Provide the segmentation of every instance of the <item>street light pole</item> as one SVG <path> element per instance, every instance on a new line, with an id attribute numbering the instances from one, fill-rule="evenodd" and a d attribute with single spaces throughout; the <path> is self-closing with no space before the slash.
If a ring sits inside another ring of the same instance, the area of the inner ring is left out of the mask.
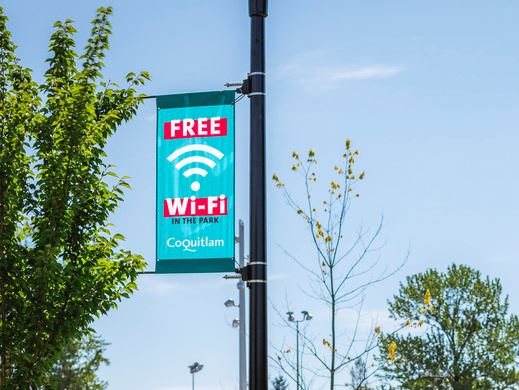
<path id="1" fill-rule="evenodd" d="M 229 298 L 224 304 L 227 308 L 238 307 L 239 309 L 239 319 L 234 319 L 232 323 L 233 328 L 239 328 L 239 390 L 247 390 L 246 361 L 246 322 L 245 315 L 246 317 L 245 304 L 245 282 L 240 278 L 237 284 L 237 288 L 239 291 L 239 304 L 236 304 L 232 298 Z M 239 252 L 238 261 L 239 269 L 245 269 L 245 250 L 244 245 L 245 241 L 244 228 L 244 223 L 240 218 L 239 223 L 239 234 L 235 237 L 235 241 L 238 245 L 238 254 Z"/>
<path id="2" fill-rule="evenodd" d="M 245 318 L 246 314 L 245 309 L 245 282 L 242 280 L 238 280 L 237 287 L 239 291 L 239 380 L 240 390 L 246 390 L 247 386 L 246 367 L 246 322 Z M 242 220 L 239 220 L 239 234 L 238 238 L 239 248 L 239 267 L 244 269 L 245 265 L 244 243 L 245 239 L 244 234 L 244 224 Z"/>
<path id="3" fill-rule="evenodd" d="M 300 361 L 299 363 L 300 358 L 299 351 L 299 322 L 301 321 L 296 321 L 296 390 L 300 390 L 300 371 L 299 366 L 300 368 Z"/>
<path id="4" fill-rule="evenodd" d="M 195 374 L 200 371 L 201 371 L 204 366 L 202 366 L 204 365 L 197 362 L 195 362 L 191 365 L 187 367 L 190 369 L 190 373 L 192 374 L 192 390 L 196 389 L 195 388 Z"/>
<path id="5" fill-rule="evenodd" d="M 250 99 L 250 261 L 248 265 L 249 275 L 247 279 L 250 289 L 250 319 L 249 372 L 250 378 L 249 382 L 251 390 L 267 390 L 268 386 L 267 366 L 268 362 L 267 347 L 267 315 L 266 296 L 267 292 L 266 255 L 266 199 L 265 150 L 265 21 L 267 14 L 267 0 L 249 0 L 249 14 L 251 22 L 251 69 L 248 77 L 250 89 L 248 95 Z"/>
<path id="6" fill-rule="evenodd" d="M 287 312 L 288 317 L 288 321 L 296 324 L 296 390 L 300 390 L 300 363 L 299 340 L 299 335 L 300 333 L 299 328 L 299 324 L 304 321 L 310 321 L 313 317 L 308 311 L 304 310 L 300 312 L 303 314 L 303 318 L 299 320 L 296 320 L 292 311 Z"/>

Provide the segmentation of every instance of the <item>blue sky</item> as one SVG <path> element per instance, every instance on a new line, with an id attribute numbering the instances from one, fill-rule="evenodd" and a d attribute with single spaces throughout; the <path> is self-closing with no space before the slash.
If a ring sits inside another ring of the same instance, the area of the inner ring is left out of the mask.
<path id="1" fill-rule="evenodd" d="M 289 172 L 291 151 L 315 148 L 324 173 L 339 159 L 346 136 L 362 151 L 359 165 L 367 171 L 360 198 L 349 215 L 351 227 L 374 227 L 384 214 L 383 246 L 378 253 L 382 266 L 396 267 L 410 250 L 409 261 L 397 275 L 367 292 L 363 324 L 367 329 L 373 321 L 384 323 L 386 302 L 405 276 L 432 267 L 443 269 L 452 262 L 466 263 L 502 280 L 514 313 L 519 311 L 517 272 L 519 201 L 518 166 L 519 126 L 519 33 L 517 25 L 519 3 L 512 1 L 368 1 L 271 1 L 267 22 L 268 122 L 268 174 L 279 173 L 296 192 L 298 182 Z M 222 89 L 224 82 L 243 80 L 249 66 L 249 22 L 245 0 L 208 0 L 100 1 L 16 0 L 4 4 L 20 59 L 41 79 L 53 22 L 59 19 L 74 19 L 81 47 L 84 43 L 97 6 L 114 5 L 113 34 L 105 75 L 119 82 L 127 72 L 145 69 L 154 77 L 142 92 L 158 94 Z M 143 275 L 139 280 L 139 292 L 94 324 L 97 330 L 111 344 L 107 353 L 112 363 L 100 372 L 114 390 L 183 390 L 191 388 L 187 365 L 196 360 L 206 364 L 197 379 L 197 389 L 237 389 L 237 332 L 229 326 L 236 313 L 222 305 L 227 297 L 238 297 L 234 281 L 223 281 L 220 275 Z M 121 127 L 108 146 L 109 160 L 117 165 L 119 173 L 132 176 L 132 188 L 112 220 L 126 237 L 126 247 L 143 254 L 154 267 L 154 102 L 147 101 L 133 121 Z M 309 284 L 305 275 L 283 253 L 280 246 L 303 259 L 312 249 L 307 230 L 287 206 L 281 194 L 269 182 L 268 195 L 270 300 L 282 306 L 288 301 L 295 310 L 308 309 L 316 314 L 308 330 L 319 337 L 325 333 L 325 309 L 302 293 Z M 237 216 L 248 222 L 248 103 L 246 98 L 237 107 Z M 271 345 L 293 344 L 293 338 L 270 311 Z M 341 324 L 348 330 L 354 317 L 346 311 Z"/>

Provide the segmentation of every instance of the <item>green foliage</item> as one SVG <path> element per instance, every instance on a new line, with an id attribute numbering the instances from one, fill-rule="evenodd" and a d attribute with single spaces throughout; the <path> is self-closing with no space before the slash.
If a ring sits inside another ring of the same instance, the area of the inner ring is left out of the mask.
<path id="1" fill-rule="evenodd" d="M 123 190 L 128 187 L 127 177 L 118 177 L 104 161 L 104 145 L 119 125 L 133 117 L 142 98 L 134 89 L 149 78 L 148 73 L 130 74 L 125 78 L 128 84 L 124 89 L 110 82 L 103 82 L 101 73 L 111 27 L 108 19 L 112 8 L 100 8 L 92 24 L 91 36 L 82 55 L 75 53 L 74 28 L 71 21 L 57 22 L 50 40 L 50 56 L 44 82 L 40 87 L 32 81 L 30 72 L 18 63 L 6 24 L 7 20 L 0 7 L 0 283 L 0 387 L 5 388 L 35 388 L 39 386 L 67 344 L 85 332 L 96 317 L 107 312 L 135 290 L 137 274 L 145 265 L 142 257 L 120 248 L 121 236 L 110 231 L 109 217 L 123 197 Z"/>
<path id="2" fill-rule="evenodd" d="M 386 363 L 385 370 L 389 379 L 397 381 L 403 389 L 464 389 L 491 390 L 516 388 L 519 384 L 519 374 L 516 361 L 519 353 L 519 323 L 517 315 L 508 315 L 508 297 L 502 298 L 502 288 L 499 279 L 482 278 L 479 272 L 466 266 L 451 265 L 445 274 L 433 269 L 407 278 L 407 283 L 400 286 L 399 292 L 389 303 L 389 310 L 394 319 L 412 321 L 418 331 L 403 335 L 387 335 L 382 337 L 381 358 Z M 390 359 L 388 351 L 388 347 L 393 341 L 396 345 L 396 359 Z"/>
<path id="3" fill-rule="evenodd" d="M 288 390 L 288 384 L 285 378 L 281 375 L 278 376 L 271 381 L 272 389 L 273 390 Z"/>
<path id="4" fill-rule="evenodd" d="M 74 340 L 66 345 L 57 362 L 54 366 L 43 387 L 43 390 L 103 390 L 107 388 L 107 383 L 99 379 L 96 374 L 97 371 L 102 364 L 109 364 L 109 361 L 103 355 L 107 345 L 101 338 L 89 334 L 79 339 Z"/>

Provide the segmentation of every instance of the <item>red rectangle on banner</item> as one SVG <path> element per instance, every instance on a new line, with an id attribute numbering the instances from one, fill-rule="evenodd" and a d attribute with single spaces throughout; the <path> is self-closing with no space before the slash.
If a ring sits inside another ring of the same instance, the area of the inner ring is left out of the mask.
<path id="1" fill-rule="evenodd" d="M 207 198 L 200 198 L 190 197 L 180 198 L 164 199 L 163 206 L 164 204 L 164 217 L 180 217 L 203 216 L 212 216 L 227 215 L 228 210 L 227 205 L 227 197 L 221 195 L 219 196 L 211 196 Z"/>
<path id="2" fill-rule="evenodd" d="M 168 140 L 199 137 L 204 137 L 227 136 L 227 118 L 215 117 L 211 118 L 200 118 L 194 119 L 188 118 L 180 120 L 172 120 L 164 123 L 164 139 Z"/>

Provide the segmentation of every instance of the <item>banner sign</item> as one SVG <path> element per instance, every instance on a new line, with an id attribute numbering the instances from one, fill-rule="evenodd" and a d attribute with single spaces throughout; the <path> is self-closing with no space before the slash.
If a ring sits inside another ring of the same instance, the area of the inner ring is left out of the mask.
<path id="1" fill-rule="evenodd" d="M 234 255 L 235 251 L 234 214 L 234 180 L 235 152 L 234 106 L 235 96 L 234 90 L 161 96 L 157 97 L 157 132 L 156 269 L 157 273 L 229 272 L 235 269 Z"/>

